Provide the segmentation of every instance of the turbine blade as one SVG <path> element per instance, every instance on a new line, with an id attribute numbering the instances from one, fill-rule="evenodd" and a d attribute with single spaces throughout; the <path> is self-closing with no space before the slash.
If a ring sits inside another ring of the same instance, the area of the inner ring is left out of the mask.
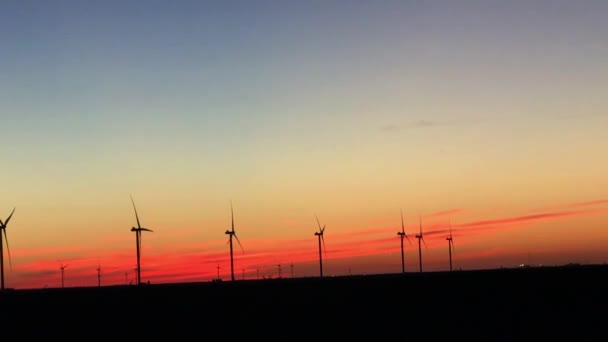
<path id="1" fill-rule="evenodd" d="M 401 219 L 402 233 L 405 234 L 404 227 L 404 223 L 403 214 L 401 210 Z"/>
<path id="2" fill-rule="evenodd" d="M 421 216 L 419 216 L 419 230 L 421 237 L 422 235 L 422 227 L 421 220 Z"/>
<path id="3" fill-rule="evenodd" d="M 4 223 L 3 225 L 6 227 L 8 224 L 13 215 L 16 208 L 14 207 L 11 213 Z"/>
<path id="4" fill-rule="evenodd" d="M 6 243 L 7 251 L 9 261 L 9 265 L 11 272 L 12 270 L 12 264 L 10 250 L 7 236 L 6 229 L 7 228 L 3 229 L 4 234 Z"/>
<path id="5" fill-rule="evenodd" d="M 323 248 L 324 259 L 327 260 L 326 251 L 326 247 L 324 239 L 324 236 L 322 235 L 320 235 L 321 237 Z"/>
<path id="6" fill-rule="evenodd" d="M 324 225 L 320 231 L 321 234 L 323 234 L 326 226 Z"/>
<path id="7" fill-rule="evenodd" d="M 142 229 L 141 228 L 141 227 L 138 215 L 134 201 L 131 195 L 130 196 L 133 206 L 136 217 L 138 228 Z"/>
<path id="8" fill-rule="evenodd" d="M 424 239 L 425 238 L 421 238 L 422 241 L 426 249 L 427 247 L 428 249 L 428 247 Z"/>
<path id="9" fill-rule="evenodd" d="M 231 224 L 232 232 L 234 232 L 234 219 L 233 208 L 232 201 L 230 201 L 231 207 Z"/>
<path id="10" fill-rule="evenodd" d="M 411 246 L 412 244 L 412 243 L 409 237 L 410 236 L 404 235 L 408 241 Z"/>
<path id="11" fill-rule="evenodd" d="M 243 248 L 241 243 L 236 234 L 234 234 L 234 236 L 242 251 L 244 254 L 244 248 Z"/>
<path id="12" fill-rule="evenodd" d="M 319 230 L 321 233 L 321 228 L 322 230 L 320 223 L 320 222 L 316 214 L 315 213 L 315 217 L 318 224 Z"/>
<path id="13" fill-rule="evenodd" d="M 140 231 L 145 231 L 152 232 L 154 231 L 146 228 L 140 228 Z"/>

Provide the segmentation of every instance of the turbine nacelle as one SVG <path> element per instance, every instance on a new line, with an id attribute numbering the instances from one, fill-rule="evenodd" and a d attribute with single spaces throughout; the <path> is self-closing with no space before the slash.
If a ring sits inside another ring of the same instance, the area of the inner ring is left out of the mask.
<path id="1" fill-rule="evenodd" d="M 142 231 L 153 232 L 153 230 L 145 228 L 140 228 L 132 227 L 131 230 L 133 232 Z"/>
<path id="2" fill-rule="evenodd" d="M 419 242 L 422 242 L 424 244 L 425 248 L 428 248 L 428 246 L 427 246 L 422 234 L 418 234 L 414 236 L 418 239 L 419 239 Z"/>

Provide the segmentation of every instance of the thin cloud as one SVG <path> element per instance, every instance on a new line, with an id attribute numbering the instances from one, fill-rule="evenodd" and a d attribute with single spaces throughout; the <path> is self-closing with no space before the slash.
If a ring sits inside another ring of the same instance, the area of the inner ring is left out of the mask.
<path id="1" fill-rule="evenodd" d="M 401 129 L 401 126 L 394 124 L 390 124 L 382 126 L 379 128 L 383 131 L 391 132 L 393 131 L 397 131 Z"/>
<path id="2" fill-rule="evenodd" d="M 421 119 L 407 123 L 391 123 L 384 125 L 380 127 L 381 130 L 387 132 L 393 132 L 400 131 L 406 129 L 429 128 L 443 126 L 447 126 L 462 125 L 482 123 L 485 120 L 479 119 L 466 119 L 455 121 L 437 121 L 426 119 Z"/>
<path id="3" fill-rule="evenodd" d="M 455 215 L 464 211 L 464 209 L 450 209 L 452 210 L 447 210 L 425 215 L 425 217 L 437 217 L 446 216 Z"/>
<path id="4" fill-rule="evenodd" d="M 570 204 L 570 207 L 580 207 L 593 206 L 608 205 L 608 200 L 596 200 L 594 201 L 593 201 L 577 203 Z"/>
<path id="5" fill-rule="evenodd" d="M 437 122 L 426 120 L 419 120 L 414 122 L 413 122 L 406 125 L 392 124 L 388 124 L 380 127 L 381 130 L 387 132 L 394 132 L 409 128 L 423 128 L 437 126 L 442 124 Z"/>
<path id="6" fill-rule="evenodd" d="M 608 200 L 604 199 L 603 199 L 598 200 L 573 203 L 555 206 L 550 207 L 538 208 L 533 211 L 539 212 L 537 211 L 547 211 L 565 209 L 584 207 L 599 206 L 601 206 L 608 205 Z"/>
<path id="7" fill-rule="evenodd" d="M 441 125 L 443 124 L 438 122 L 426 120 L 420 120 L 413 123 L 412 126 L 419 127 L 431 127 Z"/>
<path id="8" fill-rule="evenodd" d="M 471 227 L 486 226 L 507 224 L 514 223 L 530 221 L 535 221 L 544 220 L 563 217 L 575 216 L 593 213 L 598 212 L 598 210 L 588 210 L 584 211 L 574 211 L 558 212 L 538 214 L 507 218 L 492 220 L 486 220 L 466 223 L 457 225 L 460 227 Z"/>

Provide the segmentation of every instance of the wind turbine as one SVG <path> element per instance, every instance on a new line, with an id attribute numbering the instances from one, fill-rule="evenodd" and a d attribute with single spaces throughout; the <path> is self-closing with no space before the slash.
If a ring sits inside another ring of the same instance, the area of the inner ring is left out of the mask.
<path id="1" fill-rule="evenodd" d="M 404 223 L 402 211 L 401 212 L 401 228 L 402 228 L 401 232 L 398 232 L 397 235 L 400 236 L 401 250 L 401 255 L 402 273 L 405 273 L 405 268 L 404 249 L 404 238 L 408 238 L 407 239 L 411 246 L 411 241 L 404 231 Z"/>
<path id="2" fill-rule="evenodd" d="M 69 264 L 63 265 L 61 262 L 60 266 L 61 274 L 61 280 L 62 288 L 64 288 L 64 272 L 65 268 L 67 268 Z"/>
<path id="3" fill-rule="evenodd" d="M 231 280 L 233 281 L 235 280 L 234 271 L 233 247 L 233 236 L 236 240 L 244 253 L 244 250 L 236 234 L 234 226 L 234 218 L 232 202 L 231 200 L 231 230 L 226 230 L 225 234 L 229 235 L 229 240 L 228 242 L 230 246 L 230 253 L 231 275 Z"/>
<path id="4" fill-rule="evenodd" d="M 422 259 L 421 246 L 421 242 L 424 243 L 425 247 L 427 247 L 426 243 L 423 238 L 422 230 L 421 217 L 419 217 L 420 224 L 419 229 L 419 235 L 418 233 L 415 237 L 418 239 L 419 255 L 419 267 L 421 273 L 422 271 Z"/>
<path id="5" fill-rule="evenodd" d="M 315 214 L 315 217 L 317 221 L 319 229 L 319 231 L 314 233 L 314 235 L 318 237 L 319 258 L 320 272 L 320 276 L 322 279 L 323 275 L 323 269 L 322 248 L 322 243 L 323 245 L 323 252 L 325 249 L 325 244 L 323 234 L 324 236 L 325 224 L 322 228 L 321 226 L 318 218 Z"/>
<path id="6" fill-rule="evenodd" d="M 146 228 L 142 228 L 139 219 L 138 215 L 133 198 L 130 196 L 135 214 L 137 223 L 137 227 L 131 227 L 131 231 L 136 233 L 136 250 L 137 266 L 136 270 L 137 274 L 137 280 L 136 278 L 137 285 L 141 285 L 141 266 L 140 261 L 141 251 L 141 232 L 143 231 L 154 232 L 151 230 Z"/>
<path id="7" fill-rule="evenodd" d="M 14 213 L 15 209 L 14 207 L 7 219 L 3 223 L 0 219 L 0 291 L 4 290 L 5 288 L 4 262 L 3 241 L 2 234 L 4 234 L 4 240 L 6 240 L 7 254 L 8 256 L 10 269 L 12 270 L 12 264 L 6 229 L 8 224 Z"/>
<path id="8" fill-rule="evenodd" d="M 98 287 L 101 287 L 101 268 L 99 264 L 97 270 L 96 268 L 97 273 Z"/>
<path id="9" fill-rule="evenodd" d="M 445 239 L 448 241 L 449 253 L 449 259 L 450 273 L 452 270 L 452 256 L 453 242 L 452 232 L 451 221 L 449 224 L 450 233 L 448 237 Z"/>

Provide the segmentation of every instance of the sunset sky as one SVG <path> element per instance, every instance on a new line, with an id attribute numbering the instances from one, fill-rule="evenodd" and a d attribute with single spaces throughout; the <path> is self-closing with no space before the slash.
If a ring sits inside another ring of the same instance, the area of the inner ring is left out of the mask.
<path id="1" fill-rule="evenodd" d="M 6 285 L 15 288 L 60 287 L 60 263 L 69 264 L 65 271 L 65 286 L 96 286 L 97 265 L 102 267 L 102 284 L 122 284 L 135 280 L 135 218 L 129 196 L 133 195 L 143 226 L 155 232 L 143 232 L 142 282 L 208 281 L 218 275 L 228 281 L 230 269 L 226 230 L 230 227 L 230 200 L 234 206 L 236 231 L 245 251 L 235 250 L 236 278 L 277 277 L 278 263 L 287 277 L 293 262 L 295 276 L 318 276 L 318 263 L 315 214 L 326 227 L 326 275 L 400 272 L 399 249 L 400 209 L 412 244 L 406 243 L 406 271 L 418 271 L 418 252 L 415 238 L 420 218 L 427 245 L 423 250 L 424 271 L 448 270 L 447 223 L 453 224 L 455 269 L 476 269 L 531 264 L 604 263 L 608 258 L 608 1 L 130 1 L 1 1 L 0 5 L 0 89 L 1 169 L 0 219 L 4 221 L 14 206 L 16 210 L 7 229 L 13 269 L 5 255 Z"/>

